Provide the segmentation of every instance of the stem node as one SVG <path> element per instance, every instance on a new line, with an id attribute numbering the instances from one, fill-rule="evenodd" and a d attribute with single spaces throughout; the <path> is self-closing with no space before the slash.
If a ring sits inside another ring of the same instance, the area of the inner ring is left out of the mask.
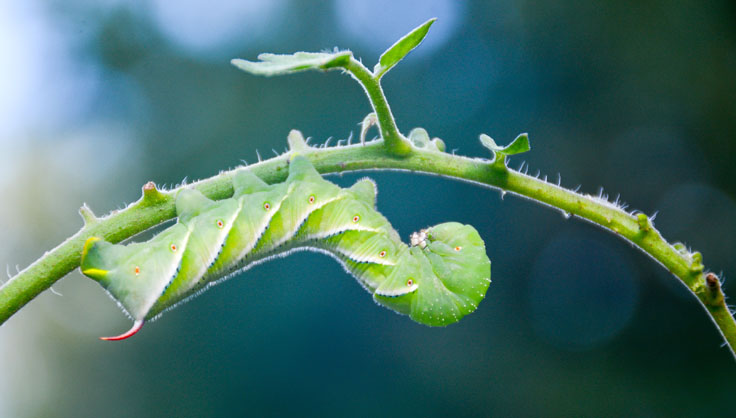
<path id="1" fill-rule="evenodd" d="M 649 232 L 652 228 L 651 220 L 650 219 L 647 215 L 643 213 L 639 213 L 638 215 L 637 213 L 637 221 L 639 228 L 640 231 L 645 232 Z"/>
<path id="2" fill-rule="evenodd" d="M 79 210 L 80 215 L 83 219 L 85 226 L 93 224 L 98 222 L 99 220 L 92 211 L 87 205 L 85 202 Z"/>
<path id="3" fill-rule="evenodd" d="M 691 255 L 691 259 L 692 261 L 690 267 L 690 272 L 696 274 L 701 274 L 704 270 L 704 266 L 702 262 L 702 255 L 700 252 L 696 252 Z"/>
<path id="4" fill-rule="evenodd" d="M 287 136 L 287 140 L 290 150 L 296 152 L 307 150 L 309 147 L 306 142 L 302 133 L 298 130 L 292 129 Z"/>
<path id="5" fill-rule="evenodd" d="M 724 298 L 723 293 L 721 290 L 721 285 L 720 281 L 718 277 L 715 273 L 709 272 L 705 276 L 704 280 L 707 291 L 706 298 L 706 303 L 710 306 L 717 306 L 724 303 Z"/>
<path id="6" fill-rule="evenodd" d="M 506 161 L 506 155 L 497 152 L 495 155 L 494 159 L 491 164 L 491 168 L 492 167 L 494 171 L 501 172 L 506 172 L 508 171 L 508 167 Z"/>
<path id="7" fill-rule="evenodd" d="M 167 200 L 168 196 L 160 192 L 153 181 L 148 181 L 142 188 L 142 195 L 143 193 L 142 202 L 145 205 L 154 205 L 162 202 Z"/>

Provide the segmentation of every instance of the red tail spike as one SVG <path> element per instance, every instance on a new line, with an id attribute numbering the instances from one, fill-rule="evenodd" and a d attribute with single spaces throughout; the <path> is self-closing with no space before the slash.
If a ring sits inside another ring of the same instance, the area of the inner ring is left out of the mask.
<path id="1" fill-rule="evenodd" d="M 126 339 L 134 335 L 143 327 L 144 321 L 142 320 L 136 320 L 130 330 L 120 335 L 111 337 L 100 337 L 101 340 L 110 341 L 117 341 Z"/>

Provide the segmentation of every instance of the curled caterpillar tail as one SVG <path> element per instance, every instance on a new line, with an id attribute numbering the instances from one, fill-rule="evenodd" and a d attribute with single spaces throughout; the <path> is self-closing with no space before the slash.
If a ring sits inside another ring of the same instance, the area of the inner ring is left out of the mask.
<path id="1" fill-rule="evenodd" d="M 422 231 L 412 234 L 408 257 L 374 293 L 374 299 L 380 304 L 407 315 L 417 322 L 431 326 L 445 326 L 456 322 L 466 315 L 473 312 L 484 297 L 491 281 L 491 262 L 487 256 L 484 243 L 475 229 L 472 226 L 451 222 L 437 225 Z"/>
<path id="2" fill-rule="evenodd" d="M 114 245 L 96 237 L 89 238 L 83 247 L 81 271 L 101 284 L 135 322 L 130 331 L 104 340 L 121 340 L 134 335 L 146 321 L 202 292 L 212 285 L 258 263 L 302 249 L 327 253 L 340 262 L 379 303 L 426 325 L 443 326 L 453 323 L 474 310 L 483 298 L 490 282 L 490 264 L 483 241 L 473 227 L 452 222 L 434 226 L 413 235 L 410 246 L 402 242 L 388 220 L 375 209 L 376 188 L 373 182 L 365 178 L 346 190 L 324 180 L 306 158 L 297 156 L 290 161 L 287 181 L 269 186 L 248 170 L 240 170 L 233 175 L 234 194 L 232 198 L 213 202 L 195 189 L 181 189 L 176 198 L 177 222 L 148 241 L 123 245 Z"/>

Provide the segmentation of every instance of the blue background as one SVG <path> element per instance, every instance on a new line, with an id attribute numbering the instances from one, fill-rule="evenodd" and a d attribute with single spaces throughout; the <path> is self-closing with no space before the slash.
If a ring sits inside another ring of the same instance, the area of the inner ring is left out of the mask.
<path id="1" fill-rule="evenodd" d="M 288 131 L 296 127 L 316 143 L 348 137 L 370 108 L 358 84 L 337 73 L 308 73 L 268 79 L 249 76 L 228 64 L 232 57 L 255 59 L 258 53 L 349 48 L 371 68 L 384 48 L 429 17 L 439 17 L 425 43 L 385 77 L 384 86 L 402 132 L 420 125 L 462 155 L 489 157 L 476 138 L 483 132 L 505 144 L 521 132 L 529 132 L 533 151 L 511 160 L 564 185 L 596 196 L 600 191 L 650 215 L 664 236 L 702 251 L 707 268 L 724 275 L 727 295 L 736 293 L 731 277 L 736 271 L 736 164 L 736 8 L 731 1 L 659 0 L 640 2 L 391 0 L 306 2 L 297 0 L 138 2 L 77 0 L 10 2 L 0 10 L 0 193 L 0 261 L 11 275 L 75 232 L 82 225 L 76 211 L 83 201 L 101 215 L 137 199 L 145 181 L 171 186 L 230 168 L 284 150 Z M 481 233 L 493 263 L 493 282 L 477 313 L 446 329 L 424 327 L 378 306 L 340 266 L 321 254 L 302 253 L 259 266 L 162 317 L 129 341 L 103 344 L 95 338 L 127 329 L 129 323 L 98 285 L 74 272 L 47 291 L 0 328 L 0 416 L 536 416 L 725 416 L 736 414 L 736 364 L 698 302 L 661 267 L 612 234 L 517 197 L 437 177 L 391 172 L 371 172 L 379 187 L 378 206 L 404 238 L 419 228 L 450 220 L 473 224 Z M 366 175 L 361 173 L 329 177 L 343 187 Z"/>

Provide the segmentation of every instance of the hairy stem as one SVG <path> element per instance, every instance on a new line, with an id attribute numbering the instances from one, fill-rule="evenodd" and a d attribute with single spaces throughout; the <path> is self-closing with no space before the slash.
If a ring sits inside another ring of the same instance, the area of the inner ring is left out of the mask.
<path id="1" fill-rule="evenodd" d="M 374 112 L 377 116 L 380 133 L 385 142 L 385 146 L 390 153 L 399 156 L 405 156 L 411 152 L 411 145 L 408 140 L 402 136 L 397 127 L 384 93 L 380 84 L 380 79 L 376 78 L 365 66 L 354 58 L 350 57 L 349 63 L 344 67 L 362 86 L 371 103 Z"/>
<path id="2" fill-rule="evenodd" d="M 577 193 L 510 169 L 506 165 L 424 149 L 411 147 L 408 155 L 398 158 L 379 140 L 368 144 L 328 148 L 300 148 L 297 152 L 309 158 L 320 173 L 338 173 L 363 170 L 398 169 L 435 174 L 476 183 L 496 188 L 522 196 L 587 220 L 613 232 L 634 244 L 662 265 L 689 288 L 705 308 L 723 336 L 733 354 L 736 343 L 736 323 L 725 303 L 725 298 L 717 277 L 711 273 L 705 274 L 700 254 L 688 252 L 669 244 L 659 233 L 644 214 L 632 215 L 601 198 Z M 80 231 L 14 277 L 0 289 L 0 323 L 5 321 L 27 303 L 79 265 L 83 243 L 89 236 L 98 236 L 112 242 L 119 242 L 175 216 L 174 198 L 177 189 L 166 192 L 156 192 L 150 183 L 144 187 L 143 198 L 124 209 L 101 219 L 96 219 L 86 212 L 86 224 Z M 198 182 L 186 187 L 195 187 L 212 199 L 228 198 L 233 194 L 231 175 L 238 170 L 249 169 L 269 183 L 281 182 L 286 178 L 289 153 L 250 166 L 238 168 Z"/>

